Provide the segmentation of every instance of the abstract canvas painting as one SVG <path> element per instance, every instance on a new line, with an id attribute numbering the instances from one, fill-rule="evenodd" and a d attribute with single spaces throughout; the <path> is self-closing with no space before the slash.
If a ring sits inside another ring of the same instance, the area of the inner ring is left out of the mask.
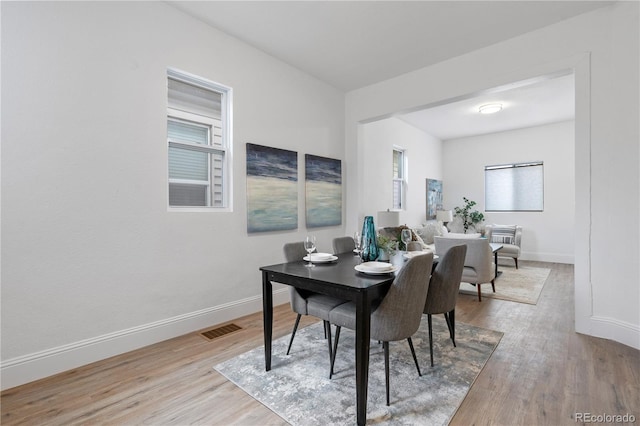
<path id="1" fill-rule="evenodd" d="M 316 227 L 340 225 L 342 221 L 342 187 L 341 160 L 328 158 L 306 154 L 305 159 L 306 197 L 306 227 Z"/>
<path id="2" fill-rule="evenodd" d="M 426 220 L 435 220 L 437 210 L 443 210 L 442 180 L 428 179 L 427 177 L 426 182 Z"/>
<path id="3" fill-rule="evenodd" d="M 246 148 L 247 183 L 247 229 L 248 233 L 297 229 L 298 225 L 298 197 L 297 152 L 247 143 Z"/>

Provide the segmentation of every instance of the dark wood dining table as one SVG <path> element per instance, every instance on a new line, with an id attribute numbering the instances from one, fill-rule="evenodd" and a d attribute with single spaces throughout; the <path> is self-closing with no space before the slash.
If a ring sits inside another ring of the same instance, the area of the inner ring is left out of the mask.
<path id="1" fill-rule="evenodd" d="M 273 307 L 273 297 L 272 282 L 280 283 L 352 301 L 356 304 L 355 355 L 357 423 L 363 426 L 366 422 L 370 339 L 370 318 L 372 301 L 384 297 L 395 277 L 395 273 L 376 275 L 363 274 L 354 269 L 360 262 L 360 257 L 351 253 L 339 254 L 337 261 L 326 263 L 317 263 L 315 267 L 305 267 L 303 260 L 261 267 L 262 277 L 265 366 L 268 372 L 272 367 L 271 362 Z M 399 267 L 405 262 L 400 252 L 389 261 Z"/>

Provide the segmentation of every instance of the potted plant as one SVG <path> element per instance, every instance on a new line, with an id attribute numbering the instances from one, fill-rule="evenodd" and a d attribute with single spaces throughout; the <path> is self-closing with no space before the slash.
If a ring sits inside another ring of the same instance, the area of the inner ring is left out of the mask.
<path id="1" fill-rule="evenodd" d="M 389 260 L 389 258 L 395 254 L 398 245 L 398 241 L 384 235 L 379 234 L 377 237 L 377 243 L 379 250 L 380 248 L 379 260 Z"/>
<path id="2" fill-rule="evenodd" d="M 465 235 L 471 225 L 476 230 L 476 224 L 478 224 L 484 220 L 484 214 L 476 210 L 471 210 L 477 203 L 464 197 L 463 196 L 464 206 L 462 207 L 454 207 L 454 216 L 459 217 L 462 221 L 464 229 Z"/>

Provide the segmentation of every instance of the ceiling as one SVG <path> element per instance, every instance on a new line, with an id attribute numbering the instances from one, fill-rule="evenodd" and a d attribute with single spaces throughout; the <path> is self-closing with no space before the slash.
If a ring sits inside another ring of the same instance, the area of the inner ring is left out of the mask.
<path id="1" fill-rule="evenodd" d="M 610 4 L 613 1 L 388 1 L 168 1 L 172 6 L 293 66 L 345 92 L 360 88 L 464 54 Z M 504 90 L 500 97 L 506 103 L 503 111 L 491 117 L 492 125 L 470 118 L 469 110 L 492 97 L 486 94 L 481 99 L 461 101 L 448 106 L 441 106 L 428 112 L 413 112 L 400 118 L 442 139 L 543 124 L 545 112 L 561 111 L 565 118 L 569 107 L 573 112 L 573 86 L 567 91 L 569 77 L 561 81 L 540 81 L 527 90 L 521 88 L 509 94 Z M 464 135 L 459 129 L 467 129 Z"/>
<path id="2" fill-rule="evenodd" d="M 561 76 L 548 76 L 530 81 L 519 82 L 504 89 L 497 88 L 488 93 L 476 94 L 465 99 L 452 102 L 403 114 L 397 114 L 396 117 L 444 141 L 451 139 L 499 132 L 569 120 L 575 118 L 574 74 Z M 500 103 L 504 109 L 494 114 L 479 114 L 479 106 L 494 103 Z"/>

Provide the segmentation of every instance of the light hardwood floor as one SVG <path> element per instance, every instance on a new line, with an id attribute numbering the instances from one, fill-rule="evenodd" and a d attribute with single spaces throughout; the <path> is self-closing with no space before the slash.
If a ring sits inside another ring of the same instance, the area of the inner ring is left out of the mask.
<path id="1" fill-rule="evenodd" d="M 575 425 L 574 413 L 609 414 L 633 414 L 640 423 L 640 351 L 615 342 L 581 335 L 573 332 L 573 267 L 569 265 L 532 262 L 521 262 L 525 265 L 548 267 L 552 269 L 537 306 L 484 298 L 480 304 L 475 297 L 461 295 L 456 312 L 457 321 L 504 332 L 504 337 L 480 374 L 452 420 L 451 425 Z M 6 425 L 141 424 L 164 425 L 202 424 L 213 425 L 281 425 L 285 422 L 212 369 L 213 365 L 262 344 L 262 314 L 255 314 L 232 321 L 244 329 L 209 342 L 196 332 L 5 391 L 1 397 L 1 424 Z M 289 334 L 295 317 L 287 304 L 274 309 L 274 338 Z M 301 323 L 302 327 L 313 321 L 307 317 Z"/>

